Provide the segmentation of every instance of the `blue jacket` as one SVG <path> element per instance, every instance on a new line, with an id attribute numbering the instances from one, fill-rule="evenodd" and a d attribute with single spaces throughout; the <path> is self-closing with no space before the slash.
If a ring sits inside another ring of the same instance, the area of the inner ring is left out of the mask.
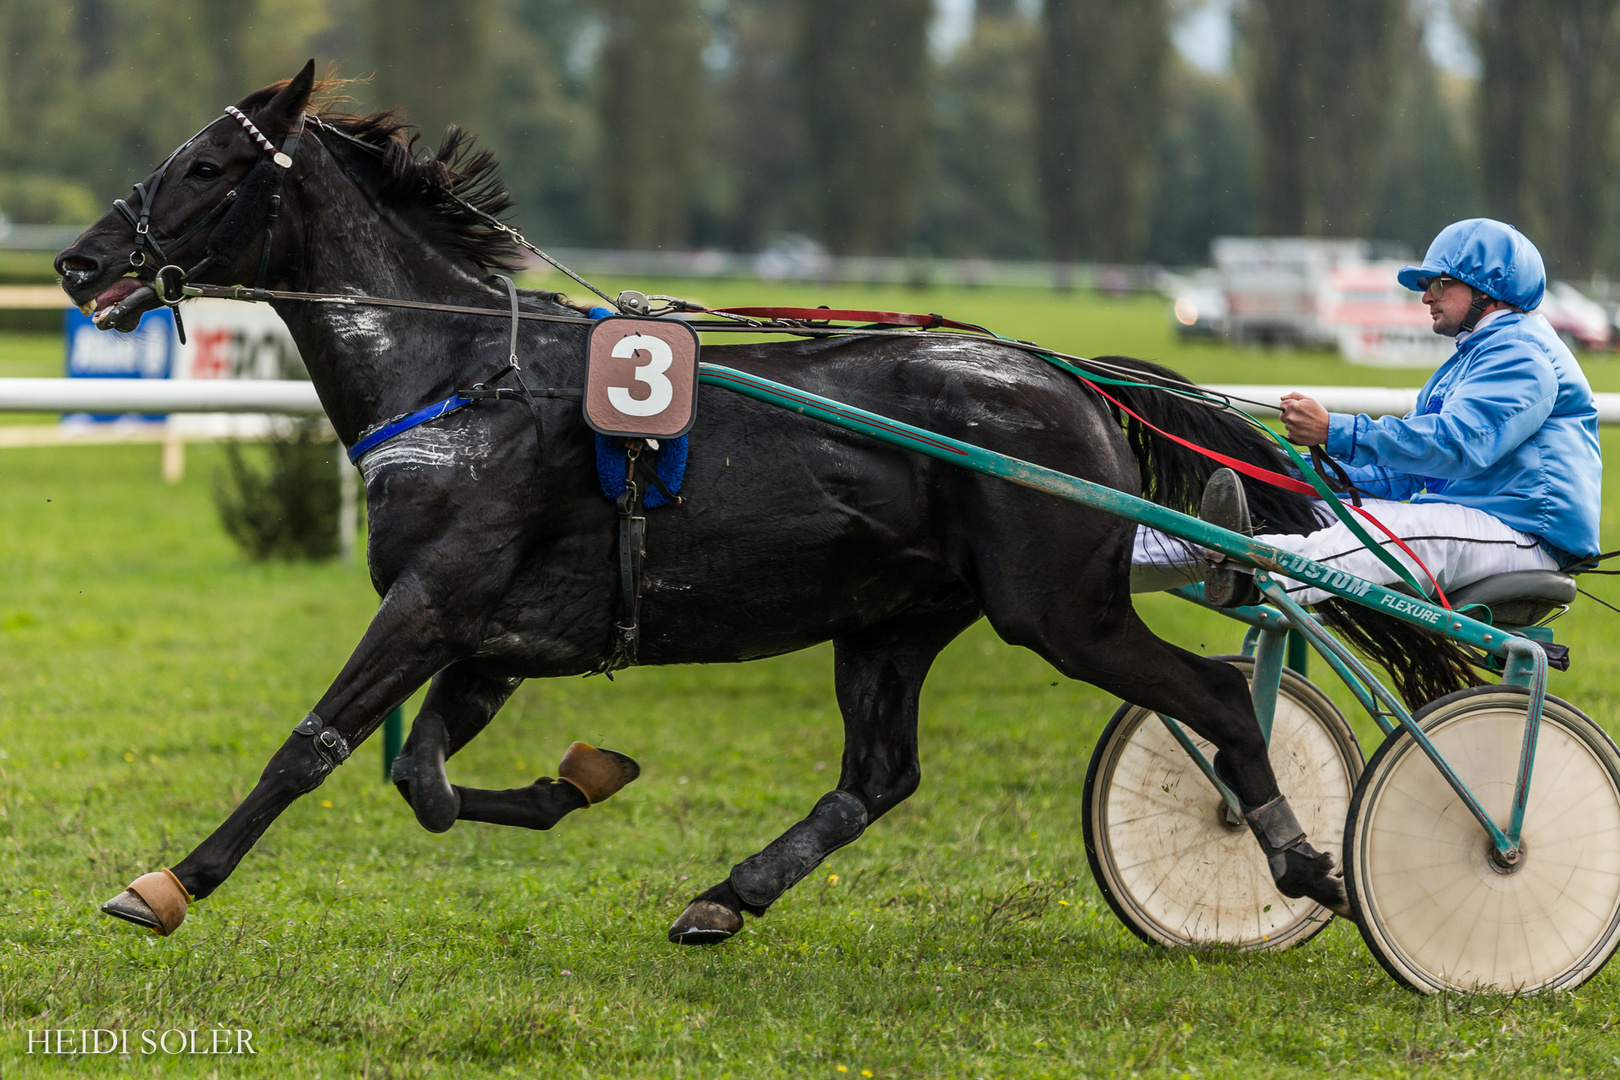
<path id="1" fill-rule="evenodd" d="M 1541 315 L 1507 312 L 1467 336 L 1421 389 L 1415 411 L 1403 418 L 1331 414 L 1327 451 L 1347 464 L 1356 485 L 1376 497 L 1452 503 L 1475 507 L 1540 540 L 1560 559 L 1598 554 L 1602 466 L 1595 407 L 1590 387 L 1576 359 Z"/>

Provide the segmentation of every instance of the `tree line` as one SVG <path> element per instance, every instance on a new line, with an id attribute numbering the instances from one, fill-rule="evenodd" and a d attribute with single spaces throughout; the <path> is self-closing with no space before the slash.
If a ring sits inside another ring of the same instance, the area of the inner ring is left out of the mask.
<path id="1" fill-rule="evenodd" d="M 1457 0 L 1481 66 L 1476 80 L 1437 69 L 1423 45 L 1425 3 L 1415 0 L 1235 0 L 1232 70 L 1214 75 L 1190 66 L 1171 45 L 1172 22 L 1196 0 L 977 0 L 971 37 L 945 55 L 930 46 L 932 0 L 304 0 L 0 0 L 0 211 L 15 221 L 87 222 L 217 109 L 314 57 L 359 80 L 346 88 L 355 110 L 398 104 L 434 145 L 452 121 L 478 132 L 500 155 L 526 231 L 547 244 L 754 250 L 790 233 L 808 235 L 836 252 L 1188 264 L 1204 261 L 1213 235 L 1250 234 L 1388 237 L 1420 249 L 1440 226 L 1458 217 L 1488 212 L 1524 227 L 1565 277 L 1611 272 L 1620 262 L 1620 184 L 1615 179 L 1620 0 Z"/>

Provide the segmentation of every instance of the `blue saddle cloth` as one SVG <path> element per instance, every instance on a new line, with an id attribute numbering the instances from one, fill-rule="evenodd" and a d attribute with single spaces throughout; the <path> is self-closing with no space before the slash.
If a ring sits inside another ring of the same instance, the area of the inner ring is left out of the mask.
<path id="1" fill-rule="evenodd" d="M 599 482 L 604 495 L 614 501 L 625 490 L 627 482 L 627 462 L 624 440 L 596 434 L 596 460 Z M 660 440 L 660 449 L 654 453 L 654 473 L 672 493 L 679 493 L 684 477 L 688 454 L 689 435 L 671 440 Z M 644 494 L 643 504 L 648 510 L 666 505 L 670 502 L 656 486 L 650 486 Z"/>

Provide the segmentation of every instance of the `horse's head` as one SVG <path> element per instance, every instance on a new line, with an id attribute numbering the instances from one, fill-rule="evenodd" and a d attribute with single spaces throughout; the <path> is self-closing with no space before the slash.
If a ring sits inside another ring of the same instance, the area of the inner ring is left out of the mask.
<path id="1" fill-rule="evenodd" d="M 144 312 L 160 305 L 165 298 L 178 303 L 181 279 L 225 283 L 253 283 L 261 274 L 268 253 L 265 244 L 276 223 L 283 181 L 294 166 L 285 150 L 295 154 L 314 83 L 313 59 L 296 77 L 277 89 L 254 93 L 185 142 L 134 190 L 133 198 L 121 201 L 57 257 L 54 265 L 71 300 L 98 319 L 100 327 L 132 330 Z"/>

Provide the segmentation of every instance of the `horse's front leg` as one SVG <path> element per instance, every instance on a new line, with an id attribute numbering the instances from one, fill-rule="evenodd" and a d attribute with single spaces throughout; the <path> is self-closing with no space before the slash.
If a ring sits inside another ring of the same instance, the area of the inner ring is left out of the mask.
<path id="1" fill-rule="evenodd" d="M 392 768 L 392 779 L 424 828 L 434 832 L 446 832 L 458 819 L 547 830 L 569 813 L 604 800 L 639 775 L 639 766 L 626 755 L 576 742 L 567 750 L 558 768 L 558 778 L 542 777 L 526 787 L 495 791 L 450 784 L 444 763 L 483 730 L 522 680 L 478 674 L 474 662 L 465 661 L 449 667 L 434 678 L 411 733 Z"/>
<path id="2" fill-rule="evenodd" d="M 845 720 L 845 743 L 839 787 L 820 798 L 808 816 L 762 850 L 734 866 L 727 879 L 694 898 L 667 933 L 670 941 L 679 944 L 714 944 L 728 939 L 741 929 L 743 911 L 760 917 L 786 891 L 821 864 L 827 856 L 858 838 L 867 826 L 912 794 L 920 782 L 917 730 L 920 689 L 934 659 L 944 647 L 979 616 L 977 606 L 968 601 L 958 605 L 909 614 L 835 641 L 835 679 L 839 704 Z"/>
<path id="3" fill-rule="evenodd" d="M 252 791 L 216 831 L 172 869 L 147 874 L 102 907 L 104 912 L 168 934 L 184 919 L 186 901 L 206 897 L 222 884 L 273 821 L 299 797 L 315 789 L 381 722 L 388 712 L 468 645 L 446 634 L 444 627 L 472 624 L 433 598 L 421 582 L 402 577 L 393 584 L 363 638 L 327 692 L 272 757 Z"/>

